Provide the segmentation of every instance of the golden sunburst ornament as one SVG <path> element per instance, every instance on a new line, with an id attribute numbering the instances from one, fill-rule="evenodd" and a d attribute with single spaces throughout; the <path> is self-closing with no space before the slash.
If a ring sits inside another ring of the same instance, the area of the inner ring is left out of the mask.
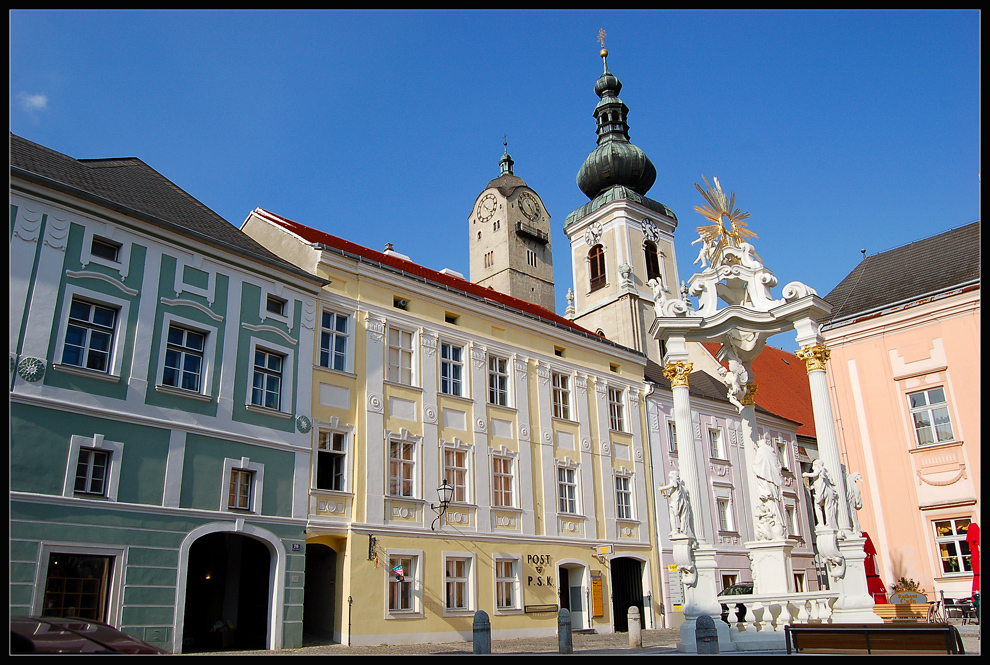
<path id="1" fill-rule="evenodd" d="M 758 237 L 755 233 L 747 229 L 744 220 L 750 217 L 749 213 L 735 209 L 735 192 L 727 199 L 717 178 L 713 178 L 715 185 L 713 188 L 703 174 L 703 178 L 708 188 L 706 192 L 700 185 L 694 184 L 710 206 L 695 206 L 695 210 L 713 223 L 696 228 L 705 246 L 710 248 L 710 265 L 717 266 L 723 250 L 727 247 L 739 248 L 749 238 Z"/>

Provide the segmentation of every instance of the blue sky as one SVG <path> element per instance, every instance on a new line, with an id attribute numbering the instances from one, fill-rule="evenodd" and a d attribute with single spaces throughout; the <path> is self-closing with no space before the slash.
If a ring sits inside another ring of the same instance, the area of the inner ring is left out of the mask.
<path id="1" fill-rule="evenodd" d="M 619 97 L 629 106 L 630 139 L 654 161 L 659 177 L 648 195 L 676 212 L 679 280 L 694 273 L 696 227 L 706 222 L 693 208 L 704 203 L 694 185 L 716 176 L 750 218 L 756 250 L 782 285 L 797 279 L 826 295 L 862 258 L 861 249 L 872 255 L 980 218 L 980 14 L 976 11 L 407 11 L 250 11 L 10 11 L 10 131 L 75 158 L 138 157 L 238 227 L 256 206 L 380 251 L 386 243 L 431 269 L 451 268 L 468 275 L 468 218 L 477 195 L 498 174 L 504 134 L 518 175 L 539 193 L 550 213 L 559 314 L 572 276 L 569 249 L 562 227 L 567 214 L 588 201 L 575 184 L 576 173 L 595 145 L 594 85 L 602 70 L 597 36 L 604 28 L 609 68 L 624 84 Z M 789 349 L 792 341 L 778 336 L 771 343 Z"/>

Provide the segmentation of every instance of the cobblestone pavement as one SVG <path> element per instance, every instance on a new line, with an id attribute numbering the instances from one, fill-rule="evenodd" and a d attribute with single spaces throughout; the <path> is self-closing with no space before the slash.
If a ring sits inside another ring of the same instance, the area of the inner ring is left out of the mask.
<path id="1" fill-rule="evenodd" d="M 473 644 L 469 642 L 464 642 L 359 646 L 346 646 L 338 644 L 316 644 L 300 648 L 271 651 L 244 651 L 209 654 L 198 653 L 193 655 L 356 655 L 360 656 L 473 654 Z M 623 655 L 674 653 L 679 637 L 678 629 L 642 630 L 642 648 L 630 648 L 628 633 L 597 634 L 577 633 L 572 634 L 573 654 L 578 655 L 604 654 Z M 558 641 L 556 636 L 499 640 L 492 640 L 491 654 L 517 654 L 558 653 Z M 981 654 L 979 625 L 956 625 L 960 632 L 967 656 Z M 747 655 L 745 651 L 736 654 Z"/>

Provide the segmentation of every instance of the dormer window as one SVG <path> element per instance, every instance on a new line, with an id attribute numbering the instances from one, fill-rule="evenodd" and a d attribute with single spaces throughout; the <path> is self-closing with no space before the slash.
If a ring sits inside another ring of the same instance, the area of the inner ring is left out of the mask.
<path id="1" fill-rule="evenodd" d="M 268 295 L 266 305 L 266 309 L 269 313 L 284 317 L 286 314 L 286 307 L 287 301 L 281 298 L 272 295 Z"/>
<path id="2" fill-rule="evenodd" d="M 91 255 L 113 262 L 118 262 L 121 244 L 98 236 L 94 236 L 91 245 Z"/>

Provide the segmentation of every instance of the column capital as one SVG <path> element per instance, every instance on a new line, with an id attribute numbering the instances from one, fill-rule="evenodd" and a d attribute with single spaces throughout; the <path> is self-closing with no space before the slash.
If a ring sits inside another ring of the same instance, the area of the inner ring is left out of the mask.
<path id="1" fill-rule="evenodd" d="M 693 363 L 683 361 L 679 361 L 674 363 L 668 363 L 663 369 L 663 374 L 671 383 L 672 387 L 689 386 L 689 376 L 693 368 Z"/>
<path id="2" fill-rule="evenodd" d="M 746 387 L 745 393 L 739 401 L 745 406 L 751 406 L 755 405 L 755 398 L 758 388 L 757 384 L 753 383 L 748 383 Z"/>
<path id="3" fill-rule="evenodd" d="M 823 344 L 817 344 L 815 345 L 807 345 L 795 352 L 795 355 L 806 363 L 806 368 L 809 373 L 815 370 L 826 370 L 826 363 L 830 356 L 830 350 Z"/>

